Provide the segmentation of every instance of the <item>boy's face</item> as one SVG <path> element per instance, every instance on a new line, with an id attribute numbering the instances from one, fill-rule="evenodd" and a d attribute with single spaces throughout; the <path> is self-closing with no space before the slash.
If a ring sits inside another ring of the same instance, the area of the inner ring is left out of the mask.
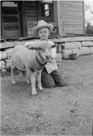
<path id="1" fill-rule="evenodd" d="M 48 40 L 48 37 L 50 32 L 48 28 L 42 28 L 38 30 L 38 36 L 39 36 L 41 40 Z"/>

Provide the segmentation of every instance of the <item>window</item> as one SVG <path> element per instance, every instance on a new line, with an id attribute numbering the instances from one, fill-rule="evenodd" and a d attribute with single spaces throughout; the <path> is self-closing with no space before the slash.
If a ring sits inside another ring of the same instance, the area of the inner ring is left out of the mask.
<path id="1" fill-rule="evenodd" d="M 41 6 L 41 16 L 44 17 L 50 17 L 51 16 L 50 5 L 51 4 L 46 4 L 42 3 Z"/>
<path id="2" fill-rule="evenodd" d="M 40 2 L 39 3 L 40 6 L 36 8 L 38 8 L 38 15 L 39 19 L 42 19 L 49 22 L 53 22 L 54 20 L 54 5 L 53 1 L 49 0 L 50 1 L 46 0 L 43 0 Z M 39 9 L 40 9 L 40 10 L 39 11 Z"/>

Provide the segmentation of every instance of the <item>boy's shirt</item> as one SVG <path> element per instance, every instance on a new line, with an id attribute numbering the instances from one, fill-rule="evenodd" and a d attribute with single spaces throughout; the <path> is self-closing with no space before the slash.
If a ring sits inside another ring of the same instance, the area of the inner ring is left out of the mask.
<path id="1" fill-rule="evenodd" d="M 57 70 L 58 66 L 57 68 L 56 57 L 56 47 L 55 47 L 51 49 L 51 54 L 53 58 L 50 62 L 47 62 L 47 64 L 45 66 L 46 69 L 49 74 L 55 70 Z M 34 45 L 36 45 L 36 46 L 40 44 L 36 44 L 34 43 L 39 43 L 41 41 L 39 40 L 35 40 L 30 42 L 25 43 L 26 48 L 28 46 L 29 46 L 30 43 L 30 47 L 32 43 L 32 47 Z M 49 43 L 51 43 L 51 45 L 54 44 L 53 42 L 49 40 Z"/>

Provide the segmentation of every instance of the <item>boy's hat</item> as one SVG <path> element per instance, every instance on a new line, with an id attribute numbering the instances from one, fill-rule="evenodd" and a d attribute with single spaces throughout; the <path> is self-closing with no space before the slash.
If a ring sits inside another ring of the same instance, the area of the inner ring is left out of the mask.
<path id="1" fill-rule="evenodd" d="M 53 30 L 53 25 L 51 24 L 49 24 L 43 20 L 39 20 L 41 21 L 38 21 L 38 25 L 37 26 L 33 28 L 33 34 L 36 35 L 37 35 L 39 29 L 44 28 L 48 28 L 50 31 L 51 33 Z"/>

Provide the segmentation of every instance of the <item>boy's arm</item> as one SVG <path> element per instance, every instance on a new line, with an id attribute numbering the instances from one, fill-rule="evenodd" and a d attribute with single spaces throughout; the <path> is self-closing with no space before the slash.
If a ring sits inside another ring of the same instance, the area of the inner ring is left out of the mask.
<path id="1" fill-rule="evenodd" d="M 36 40 L 32 40 L 34 41 L 27 42 L 25 43 L 25 47 L 29 47 L 27 48 L 31 47 L 35 47 L 36 43 Z"/>

